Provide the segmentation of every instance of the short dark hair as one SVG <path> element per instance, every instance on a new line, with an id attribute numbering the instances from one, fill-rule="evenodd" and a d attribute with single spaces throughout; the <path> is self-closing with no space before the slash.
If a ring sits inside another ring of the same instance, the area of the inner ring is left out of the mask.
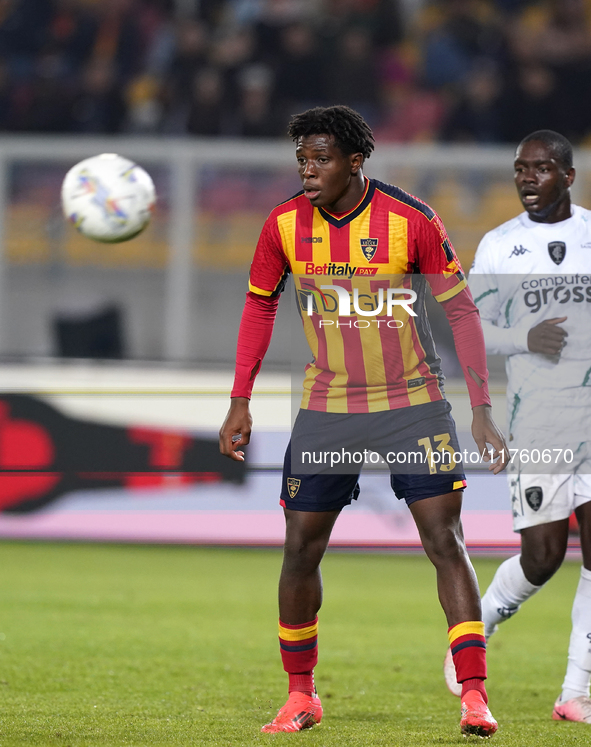
<path id="1" fill-rule="evenodd" d="M 526 136 L 518 145 L 518 149 L 524 144 L 528 142 L 535 141 L 542 142 L 551 148 L 557 160 L 560 160 L 565 168 L 569 169 L 573 167 L 573 149 L 571 144 L 568 139 L 559 133 L 551 130 L 538 130 Z"/>
<path id="2" fill-rule="evenodd" d="M 371 153 L 374 149 L 374 137 L 371 129 L 359 113 L 344 104 L 327 107 L 316 107 L 293 116 L 288 126 L 288 134 L 294 141 L 301 137 L 324 134 L 333 136 L 336 146 L 346 155 L 361 152 L 365 158 L 369 158 Z"/>

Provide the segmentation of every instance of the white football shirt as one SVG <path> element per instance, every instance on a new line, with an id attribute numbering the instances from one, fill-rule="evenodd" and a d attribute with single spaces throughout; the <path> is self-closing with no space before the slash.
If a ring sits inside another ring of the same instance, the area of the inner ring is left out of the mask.
<path id="1" fill-rule="evenodd" d="M 548 445 L 553 441 L 572 444 L 591 439 L 591 212 L 573 204 L 571 218 L 553 224 L 533 222 L 525 212 L 487 233 L 478 247 L 469 278 L 469 284 L 482 319 L 487 351 L 507 355 L 508 395 L 508 418 L 510 437 Z M 527 335 L 530 329 L 544 320 L 558 317 L 568 317 L 561 325 L 568 333 L 567 343 L 560 356 L 549 356 L 528 352 Z"/>

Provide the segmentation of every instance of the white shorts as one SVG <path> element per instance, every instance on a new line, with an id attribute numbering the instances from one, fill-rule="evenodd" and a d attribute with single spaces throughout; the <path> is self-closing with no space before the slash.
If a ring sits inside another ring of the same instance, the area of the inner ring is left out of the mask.
<path id="1" fill-rule="evenodd" d="M 591 500 L 591 474 L 523 474 L 516 471 L 508 476 L 512 505 L 514 531 L 518 532 L 528 527 L 552 522 L 568 518 L 577 507 Z"/>

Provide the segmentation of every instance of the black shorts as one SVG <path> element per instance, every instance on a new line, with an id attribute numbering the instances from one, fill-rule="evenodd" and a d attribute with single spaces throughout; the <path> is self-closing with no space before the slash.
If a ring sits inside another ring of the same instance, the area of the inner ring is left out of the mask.
<path id="1" fill-rule="evenodd" d="M 404 499 L 408 505 L 418 500 L 465 489 L 466 483 L 454 421 L 450 414 L 451 408 L 446 399 L 399 409 L 374 413 L 337 414 L 305 410 L 299 411 L 285 455 L 280 503 L 286 508 L 303 511 L 337 511 L 359 496 L 358 476 L 364 463 L 373 463 L 373 455 L 380 455 L 386 462 L 389 469 L 391 486 L 398 499 Z"/>

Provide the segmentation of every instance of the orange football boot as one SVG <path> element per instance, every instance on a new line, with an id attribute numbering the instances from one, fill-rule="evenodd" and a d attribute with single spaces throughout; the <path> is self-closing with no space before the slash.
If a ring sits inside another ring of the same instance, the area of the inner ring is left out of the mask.
<path id="1" fill-rule="evenodd" d="M 480 692 L 476 690 L 470 690 L 462 697 L 460 726 L 463 736 L 474 735 L 485 738 L 493 735 L 498 730 L 498 725 L 487 706 Z"/>
<path id="2" fill-rule="evenodd" d="M 266 733 L 289 732 L 293 732 L 312 727 L 320 723 L 323 713 L 321 702 L 316 692 L 311 696 L 298 691 L 294 691 L 289 694 L 287 702 L 279 711 L 277 715 L 272 722 L 262 727 L 261 731 Z"/>

